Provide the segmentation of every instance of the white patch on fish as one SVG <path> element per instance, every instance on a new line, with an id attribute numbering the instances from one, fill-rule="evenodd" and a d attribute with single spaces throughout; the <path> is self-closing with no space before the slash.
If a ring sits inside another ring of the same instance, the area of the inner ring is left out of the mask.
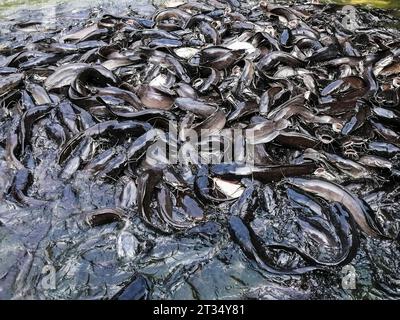
<path id="1" fill-rule="evenodd" d="M 187 3 L 187 1 L 181 0 L 155 0 L 154 3 L 160 7 L 171 8 L 175 8 L 179 6 Z"/>
<path id="2" fill-rule="evenodd" d="M 152 80 L 149 84 L 152 87 L 158 88 L 162 88 L 166 85 L 168 80 L 167 81 L 167 76 L 163 74 L 160 74 Z"/>
<path id="3" fill-rule="evenodd" d="M 179 57 L 185 59 L 190 59 L 200 51 L 199 49 L 188 47 L 181 47 L 183 48 L 178 48 L 174 50 L 175 54 Z"/>
<path id="4" fill-rule="evenodd" d="M 232 42 L 232 43 L 227 45 L 226 47 L 232 50 L 246 50 L 246 53 L 249 54 L 256 52 L 256 49 L 251 43 L 238 41 L 236 42 Z"/>
<path id="5" fill-rule="evenodd" d="M 242 185 L 228 181 L 217 178 L 213 178 L 214 183 L 218 190 L 228 197 L 232 199 L 235 199 L 240 197 L 243 193 L 245 189 Z"/>

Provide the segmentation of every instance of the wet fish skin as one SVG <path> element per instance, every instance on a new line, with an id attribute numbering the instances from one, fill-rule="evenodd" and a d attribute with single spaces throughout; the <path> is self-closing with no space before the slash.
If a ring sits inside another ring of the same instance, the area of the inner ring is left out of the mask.
<path id="1" fill-rule="evenodd" d="M 27 196 L 28 189 L 29 189 L 33 182 L 33 177 L 32 173 L 29 169 L 23 168 L 17 171 L 12 184 L 10 188 L 10 193 L 17 201 L 23 205 L 26 205 L 32 207 L 39 207 L 45 205 L 47 201 L 40 200 Z"/>
<path id="2" fill-rule="evenodd" d="M 46 90 L 41 86 L 33 83 L 26 83 L 25 86 L 26 90 L 30 93 L 36 105 L 41 105 L 52 104 L 52 101 Z"/>
<path id="3" fill-rule="evenodd" d="M 217 107 L 215 104 L 211 104 L 200 100 L 196 100 L 191 98 L 176 98 L 174 104 L 179 108 L 182 110 L 187 111 L 193 112 L 195 114 L 204 118 L 210 117 L 212 115 L 217 111 Z"/>
<path id="4" fill-rule="evenodd" d="M 4 77 L 0 77 L 0 96 L 4 95 L 8 93 L 12 90 L 17 88 L 22 82 L 24 78 L 24 74 L 20 73 L 16 73 Z"/>
<path id="5" fill-rule="evenodd" d="M 150 205 L 155 187 L 161 180 L 162 173 L 158 170 L 150 170 L 142 173 L 139 177 L 137 182 L 138 192 L 138 211 L 141 217 L 146 224 L 152 226 L 152 211 Z"/>
<path id="6" fill-rule="evenodd" d="M 83 170 L 86 170 L 91 171 L 95 173 L 98 172 L 104 168 L 111 158 L 115 155 L 116 151 L 115 149 L 107 149 L 99 154 L 87 163 Z"/>
<path id="7" fill-rule="evenodd" d="M 18 134 L 14 131 L 9 134 L 7 138 L 6 145 L 6 159 L 12 163 L 15 167 L 15 168 L 19 170 L 24 169 L 24 167 L 21 162 L 17 159 L 16 154 L 19 147 L 19 143 Z"/>
<path id="8" fill-rule="evenodd" d="M 147 85 L 142 85 L 139 89 L 137 93 L 143 105 L 148 108 L 155 109 L 169 110 L 172 106 L 174 102 L 173 98 L 167 93 L 165 93 L 158 89 Z"/>
<path id="9" fill-rule="evenodd" d="M 257 166 L 253 167 L 235 164 L 227 164 L 213 165 L 211 168 L 211 172 L 215 175 L 221 177 L 229 178 L 246 177 L 248 178 L 253 177 L 255 179 L 265 183 L 279 181 L 285 178 L 285 177 L 294 176 L 294 177 L 308 175 L 314 172 L 317 166 L 313 163 L 306 163 L 301 165 L 286 165 L 264 166 Z"/>
<path id="10" fill-rule="evenodd" d="M 204 36 L 207 42 L 211 43 L 215 45 L 219 45 L 221 43 L 221 39 L 220 35 L 217 30 L 215 30 L 210 23 L 203 21 L 201 21 L 198 25 L 199 29 Z"/>
<path id="11" fill-rule="evenodd" d="M 334 183 L 321 180 L 312 179 L 290 178 L 286 180 L 291 185 L 295 186 L 307 192 L 310 192 L 327 200 L 340 203 L 346 208 L 360 228 L 369 236 L 380 238 L 385 238 L 385 235 L 380 230 L 374 229 L 378 227 L 370 225 L 371 221 L 367 216 L 371 214 L 371 209 L 366 204 L 361 202 L 361 200 L 344 188 Z"/>
<path id="12" fill-rule="evenodd" d="M 56 141 L 60 146 L 64 144 L 66 142 L 67 138 L 64 127 L 62 126 L 58 123 L 50 123 L 46 125 L 45 129 L 48 136 L 52 139 Z"/>
<path id="13" fill-rule="evenodd" d="M 86 214 L 86 221 L 90 227 L 98 227 L 110 223 L 122 221 L 122 219 L 123 215 L 121 210 L 117 209 L 100 209 L 87 213 Z"/>
<path id="14" fill-rule="evenodd" d="M 137 204 L 137 189 L 135 181 L 127 176 L 122 176 L 124 177 L 120 178 L 120 182 L 122 185 L 122 190 L 120 194 L 116 196 L 116 206 L 120 208 L 126 209 L 130 209 L 131 208 Z"/>
<path id="15" fill-rule="evenodd" d="M 58 89 L 71 84 L 79 72 L 88 67 L 89 65 L 85 63 L 74 63 L 62 66 L 55 70 L 55 72 L 46 79 L 45 84 L 45 88 L 48 90 Z"/>
<path id="16" fill-rule="evenodd" d="M 22 156 L 25 152 L 25 148 L 28 144 L 31 136 L 31 130 L 33 125 L 38 121 L 49 114 L 54 108 L 53 106 L 49 105 L 42 106 L 38 106 L 28 110 L 22 115 L 19 131 L 19 138 L 20 152 Z"/>
<path id="17" fill-rule="evenodd" d="M 236 216 L 232 216 L 228 218 L 229 231 L 233 239 L 241 248 L 246 256 L 250 259 L 256 262 L 259 267 L 264 270 L 271 274 L 281 274 L 292 275 L 306 273 L 316 269 L 316 267 L 306 267 L 290 269 L 282 269 L 276 268 L 265 261 L 265 258 L 261 252 L 259 251 L 263 249 L 256 249 L 255 245 L 253 240 L 255 236 L 245 224 L 242 219 Z M 283 246 L 280 248 L 289 249 Z M 267 247 L 273 247 L 272 245 Z"/>
<path id="18" fill-rule="evenodd" d="M 304 67 L 306 63 L 297 58 L 292 56 L 291 54 L 280 51 L 273 51 L 260 59 L 256 66 L 258 70 L 263 71 L 267 71 L 277 66 L 278 64 L 283 63 L 283 64 L 292 66 L 297 67 Z"/>
<path id="19" fill-rule="evenodd" d="M 150 124 L 142 122 L 132 120 L 128 120 L 120 122 L 116 120 L 110 120 L 95 125 L 76 135 L 71 139 L 67 143 L 61 151 L 59 157 L 59 162 L 60 164 L 64 162 L 70 153 L 74 150 L 81 140 L 90 137 L 95 137 L 103 135 L 112 134 L 132 134 L 136 135 L 151 130 L 152 126 Z"/>

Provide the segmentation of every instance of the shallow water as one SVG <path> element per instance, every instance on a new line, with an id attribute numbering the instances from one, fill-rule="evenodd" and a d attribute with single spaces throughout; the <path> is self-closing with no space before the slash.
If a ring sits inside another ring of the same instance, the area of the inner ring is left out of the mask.
<path id="1" fill-rule="evenodd" d="M 29 6 L 33 7 L 37 7 L 45 5 L 49 5 L 53 6 L 58 4 L 67 3 L 71 6 L 77 8 L 82 7 L 95 6 L 101 4 L 105 4 L 115 2 L 121 5 L 125 3 L 132 5 L 153 4 L 162 4 L 167 0 L 140 0 L 134 1 L 124 0 L 120 1 L 106 0 L 91 0 L 93 1 L 85 0 L 0 0 L 0 12 L 12 9 L 16 9 Z M 345 5 L 347 4 L 352 5 L 365 5 L 373 7 L 389 9 L 400 9 L 400 2 L 397 0 L 326 0 L 321 2 L 342 4 Z"/>
<path id="2" fill-rule="evenodd" d="M 347 5 L 345 4 L 356 5 L 367 5 L 373 7 L 390 9 L 389 8 L 395 9 L 400 7 L 399 1 L 395 0 L 337 0 L 335 1 L 328 1 L 334 3 L 342 4 Z"/>
<path id="3" fill-rule="evenodd" d="M 146 275 L 153 284 L 151 299 L 229 299 L 252 298 L 279 299 L 370 299 L 395 298 L 400 294 L 398 275 L 400 254 L 395 244 L 371 239 L 363 239 L 359 252 L 352 264 L 357 274 L 357 287 L 353 290 L 342 289 L 342 269 L 325 272 L 317 271 L 306 275 L 293 277 L 267 275 L 245 257 L 240 248 L 231 241 L 224 218 L 209 210 L 210 221 L 192 230 L 187 234 L 178 234 L 171 236 L 160 235 L 142 224 L 139 217 L 134 215 L 123 224 L 116 223 L 96 228 L 88 228 L 82 213 L 98 208 L 113 207 L 117 187 L 112 184 L 98 184 L 90 180 L 87 175 L 77 174 L 67 185 L 58 178 L 61 169 L 56 163 L 57 145 L 47 140 L 44 132 L 37 128 L 33 135 L 37 148 L 36 157 L 43 160 L 36 164 L 35 189 L 30 191 L 36 196 L 48 201 L 48 205 L 40 209 L 21 208 L 8 199 L 1 199 L 0 206 L 0 238 L 0 299 L 20 299 L 34 298 L 45 299 L 98 299 L 111 298 L 119 289 L 136 272 Z M 0 7 L 5 17 L 27 21 L 31 19 L 49 19 L 54 26 L 63 25 L 62 19 L 75 19 L 78 25 L 90 17 L 93 7 L 99 7 L 91 1 L 89 6 L 81 1 L 71 1 L 73 5 L 57 2 L 30 1 L 32 9 L 19 11 L 11 16 L 8 12 L 21 9 L 21 5 L 6 0 Z M 290 234 L 292 212 L 273 212 L 272 216 L 262 212 L 257 213 L 257 221 L 273 221 L 279 224 L 281 233 L 272 236 L 286 237 Z M 5 188 L 10 185 L 7 174 L 10 170 L 4 157 L 5 150 L 0 146 L 0 185 Z M 127 6 L 119 0 L 117 6 L 103 0 L 100 12 L 124 12 Z M 56 270 L 55 288 L 46 287 L 46 270 Z M 390 205 L 393 212 L 400 212 L 400 204 L 388 195 L 381 202 Z M 135 9 L 151 13 L 152 5 L 141 5 L 135 0 Z M 43 10 L 43 6 L 55 9 L 56 22 L 52 14 Z M 2 125 L 0 131 L 2 141 L 9 129 Z M 256 226 L 269 237 L 272 230 L 263 229 L 263 225 Z M 388 7 L 390 3 L 382 1 L 375 1 L 376 5 Z M 7 34 L 7 30 L 3 30 L 0 35 Z M 361 3 L 356 0 L 351 3 Z"/>

